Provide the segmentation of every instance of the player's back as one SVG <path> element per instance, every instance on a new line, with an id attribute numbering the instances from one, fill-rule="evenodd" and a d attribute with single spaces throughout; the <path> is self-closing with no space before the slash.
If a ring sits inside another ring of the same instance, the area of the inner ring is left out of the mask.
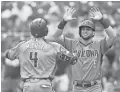
<path id="1" fill-rule="evenodd" d="M 28 41 L 21 45 L 20 48 L 19 58 L 21 67 L 21 77 L 24 78 L 31 78 L 29 77 L 38 78 L 45 78 L 49 77 L 49 76 L 52 72 L 55 66 L 57 50 L 58 47 L 59 49 L 59 45 L 57 44 L 55 44 L 51 42 L 52 43 L 48 42 L 45 42 L 45 41 L 41 39 L 39 40 L 32 39 Z"/>

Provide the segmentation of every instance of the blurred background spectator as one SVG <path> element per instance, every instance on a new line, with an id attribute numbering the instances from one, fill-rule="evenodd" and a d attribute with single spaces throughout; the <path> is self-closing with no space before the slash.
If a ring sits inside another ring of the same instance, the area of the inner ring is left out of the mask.
<path id="1" fill-rule="evenodd" d="M 105 79 L 103 79 L 104 87 L 105 91 L 106 91 L 107 87 L 106 85 L 110 83 L 112 83 L 110 85 L 114 86 L 115 90 L 112 91 L 115 92 L 120 92 L 120 84 L 119 86 L 120 80 L 120 2 L 118 1 L 23 1 L 1 1 L 1 66 L 2 74 L 1 79 L 5 80 L 4 79 L 6 73 L 4 70 L 4 68 L 7 72 L 7 69 L 5 69 L 6 65 L 4 62 L 5 62 L 4 52 L 8 49 L 9 49 L 18 43 L 23 40 L 29 39 L 29 24 L 32 20 L 36 18 L 41 17 L 45 18 L 47 21 L 49 30 L 49 34 L 47 35 L 52 35 L 56 30 L 58 24 L 62 18 L 63 15 L 67 7 L 75 7 L 77 11 L 76 10 L 75 14 L 72 16 L 78 18 L 68 23 L 64 29 L 64 35 L 71 38 L 78 37 L 78 28 L 80 24 L 80 22 L 88 17 L 88 13 L 90 8 L 94 6 L 98 7 L 104 15 L 103 14 L 104 18 L 108 18 L 109 22 L 115 30 L 115 31 L 118 35 L 114 43 L 114 45 L 106 54 L 103 59 L 103 67 L 102 65 L 103 70 L 103 74 Z M 104 37 L 105 35 L 103 28 L 99 22 L 97 22 L 96 25 L 96 35 L 95 39 L 100 39 Z M 9 68 L 8 70 L 12 70 L 13 69 Z M 11 66 L 6 66 L 8 67 L 13 67 Z M 5 86 L 4 84 L 5 88 L 7 85 Z M 107 91 L 107 92 L 111 92 L 109 91 Z"/>
<path id="2" fill-rule="evenodd" d="M 20 78 L 20 70 L 19 61 L 20 60 L 16 59 L 12 61 L 6 58 L 5 57 L 4 63 L 2 65 L 2 71 L 3 75 L 2 73 L 1 85 L 2 83 L 1 88 L 1 92 L 22 92 L 22 87 L 21 89 L 20 83 L 22 82 Z"/>
<path id="3" fill-rule="evenodd" d="M 112 47 L 111 46 L 111 50 L 110 48 L 106 53 L 103 58 L 103 65 L 102 63 L 103 74 L 104 78 L 103 76 L 103 84 L 105 92 L 107 91 L 105 90 L 110 90 L 107 92 L 120 92 L 120 34 L 117 34 L 117 36 Z"/>

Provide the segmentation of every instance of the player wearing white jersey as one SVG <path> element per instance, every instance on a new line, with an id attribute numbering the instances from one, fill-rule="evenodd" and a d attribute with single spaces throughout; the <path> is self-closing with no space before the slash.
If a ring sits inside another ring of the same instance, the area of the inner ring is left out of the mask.
<path id="1" fill-rule="evenodd" d="M 9 59 L 13 60 L 17 58 L 19 59 L 20 65 L 20 73 L 22 80 L 23 78 L 24 83 L 23 88 L 23 92 L 50 92 L 54 91 L 52 89 L 50 77 L 55 67 L 56 63 L 56 59 L 58 52 L 61 52 L 61 49 L 65 51 L 66 52 L 68 52 L 63 46 L 57 43 L 53 42 L 49 42 L 44 39 L 44 38 L 47 34 L 48 33 L 48 29 L 46 25 L 46 21 L 45 20 L 41 18 L 37 18 L 31 22 L 30 27 L 32 37 L 31 39 L 27 41 L 23 41 L 21 42 L 13 48 L 8 51 L 7 50 L 6 57 Z"/>

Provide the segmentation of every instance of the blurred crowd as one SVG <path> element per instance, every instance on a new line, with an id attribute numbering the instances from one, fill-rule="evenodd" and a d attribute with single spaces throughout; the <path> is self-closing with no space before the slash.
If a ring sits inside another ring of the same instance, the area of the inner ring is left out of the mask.
<path id="1" fill-rule="evenodd" d="M 29 28 L 29 24 L 33 19 L 41 17 L 46 19 L 48 24 L 49 31 L 48 35 L 53 35 L 56 30 L 58 24 L 62 18 L 65 11 L 68 7 L 74 7 L 76 10 L 75 14 L 72 16 L 78 18 L 68 23 L 64 29 L 64 35 L 68 37 L 73 38 L 78 37 L 78 28 L 80 24 L 81 21 L 88 17 L 89 9 L 94 6 L 98 7 L 101 11 L 103 14 L 104 18 L 107 18 L 110 24 L 114 29 L 117 34 L 117 38 L 115 39 L 114 44 L 108 52 L 104 55 L 103 60 L 102 68 L 103 72 L 103 84 L 104 92 L 120 92 L 120 2 L 118 1 L 67 1 L 23 1 L 2 1 L 1 4 L 1 68 L 2 92 L 17 92 L 22 92 L 21 87 L 20 72 L 19 74 L 20 69 L 19 64 L 17 60 L 14 61 L 17 63 L 9 63 L 9 59 L 8 61 L 4 56 L 6 50 L 11 48 L 21 41 L 24 40 L 29 39 L 30 35 Z M 102 39 L 105 35 L 104 30 L 101 24 L 100 23 L 96 23 L 96 34 L 95 38 L 98 39 Z"/>

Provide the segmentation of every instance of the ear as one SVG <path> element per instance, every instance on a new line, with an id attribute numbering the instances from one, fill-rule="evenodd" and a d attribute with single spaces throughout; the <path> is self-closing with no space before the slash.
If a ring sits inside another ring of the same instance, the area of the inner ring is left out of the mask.
<path id="1" fill-rule="evenodd" d="M 95 35 L 95 31 L 93 31 L 93 37 Z"/>

